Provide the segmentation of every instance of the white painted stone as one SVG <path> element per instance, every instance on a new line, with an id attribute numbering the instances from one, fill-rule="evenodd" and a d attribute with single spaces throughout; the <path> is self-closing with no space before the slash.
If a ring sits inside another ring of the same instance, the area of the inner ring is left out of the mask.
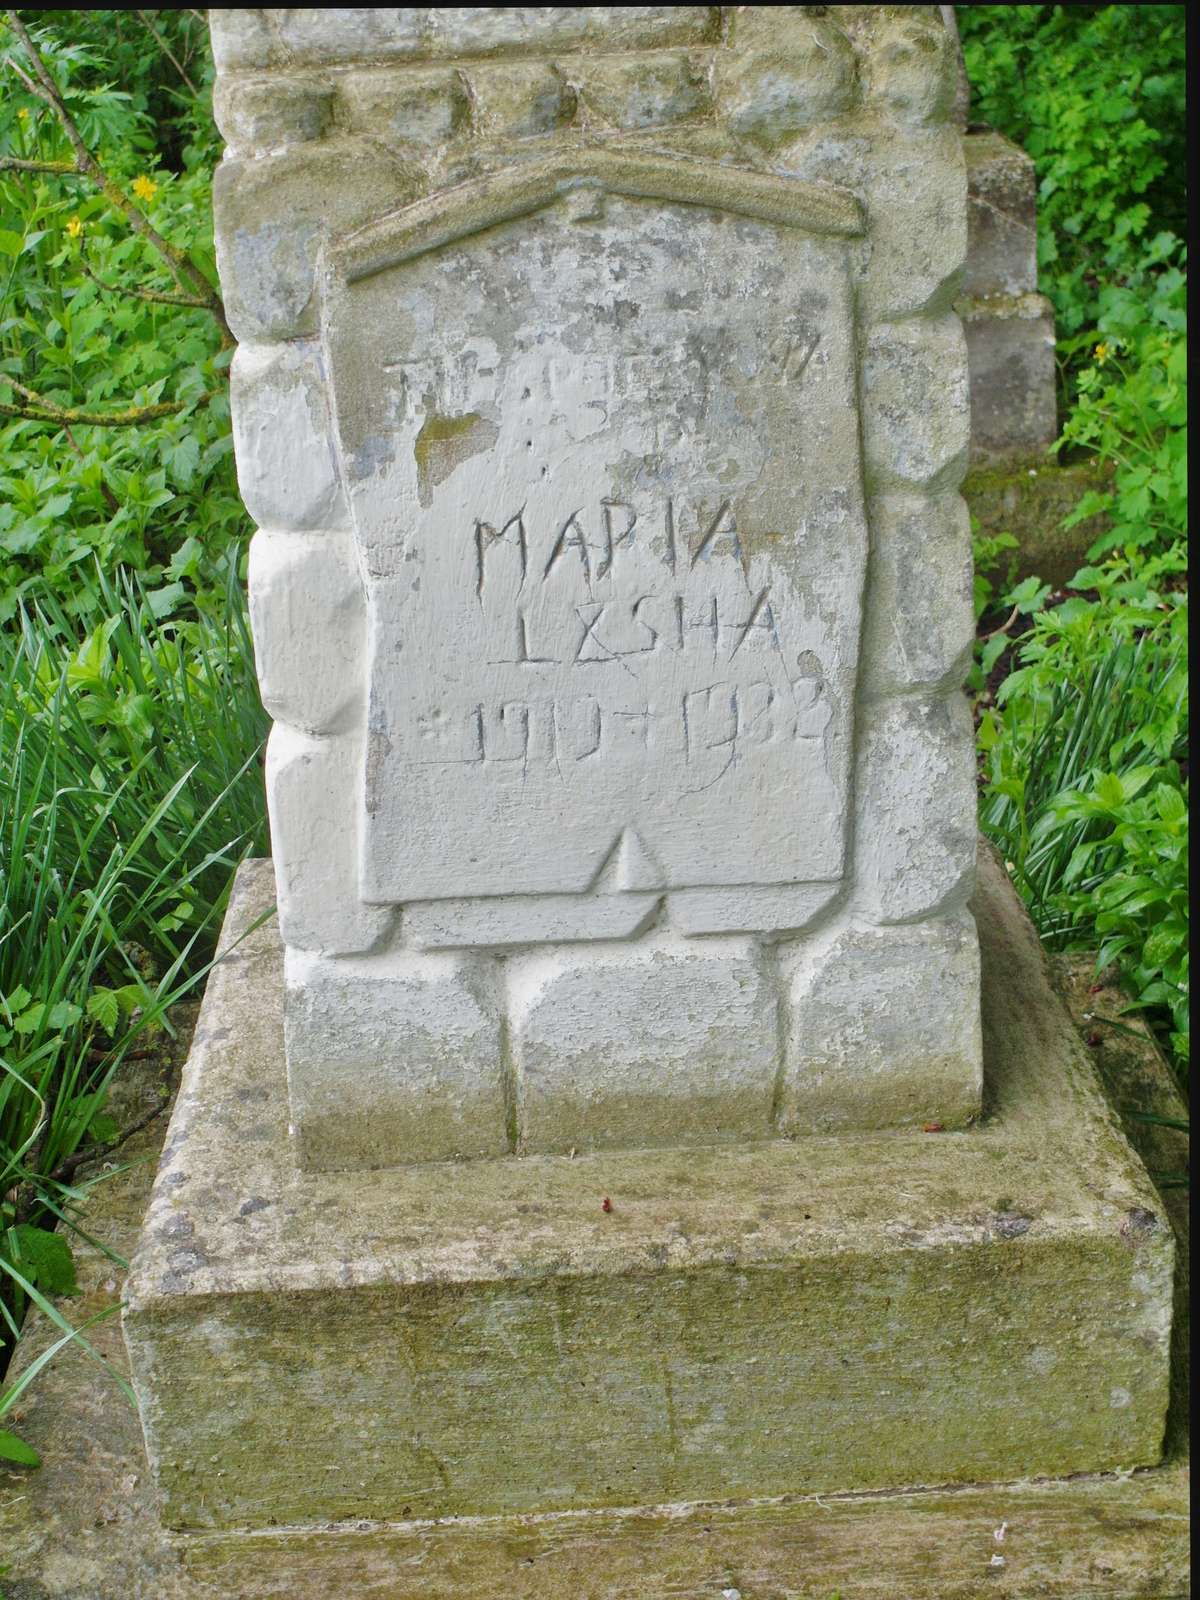
<path id="1" fill-rule="evenodd" d="M 970 664 L 975 634 L 972 553 L 969 508 L 956 492 L 933 497 L 920 494 L 898 493 L 880 497 L 871 503 L 870 603 L 866 609 L 862 672 L 864 694 L 873 698 L 915 689 L 931 690 L 956 688 L 962 684 Z"/>
<path id="2" fill-rule="evenodd" d="M 515 221 L 388 265 L 413 246 L 408 218 L 355 244 L 329 275 L 325 330 L 345 472 L 371 607 L 369 749 L 364 813 L 364 895 L 378 901 L 588 892 L 618 841 L 629 836 L 666 889 L 804 884 L 840 879 L 866 532 L 859 484 L 853 327 L 845 242 L 744 214 L 793 203 L 797 188 L 783 180 L 709 208 L 582 190 L 586 211 L 554 201 L 563 181 L 552 168 L 544 206 Z M 616 157 L 602 184 L 670 185 L 679 164 L 664 160 L 625 171 Z M 505 203 L 491 184 L 455 197 L 463 228 L 477 226 L 475 206 Z M 805 286 L 782 322 L 776 306 L 791 282 Z M 450 200 L 435 214 L 439 237 L 456 223 Z"/>
<path id="3" fill-rule="evenodd" d="M 341 135 L 283 148 L 253 159 L 226 155 L 214 173 L 214 241 L 227 321 L 239 342 L 294 338 L 317 331 L 317 309 L 313 294 L 316 257 L 325 238 L 354 227 L 385 210 L 414 198 L 425 186 L 424 174 L 398 153 L 390 153 L 375 140 Z"/>
<path id="4" fill-rule="evenodd" d="M 309 1169 L 356 1168 L 501 1155 L 509 1149 L 509 1117 L 501 1052 L 501 1027 L 496 974 L 487 959 L 469 956 L 397 953 L 336 959 L 289 949 L 285 964 L 285 1030 L 293 1132 L 301 1165 Z"/>
<path id="5" fill-rule="evenodd" d="M 814 945 L 805 943 L 781 951 L 786 1010 L 785 1073 L 779 1125 L 782 1132 L 800 1134 L 939 1124 L 948 1129 L 963 1126 L 979 1114 L 983 1090 L 978 941 L 973 917 L 965 908 L 952 916 L 898 929 L 845 925 Z"/>
<path id="6" fill-rule="evenodd" d="M 959 317 L 950 312 L 939 318 L 879 324 L 869 334 L 863 364 L 863 427 L 865 459 L 870 487 L 876 492 L 890 487 L 919 486 L 934 490 L 958 486 L 966 466 L 970 425 L 966 346 Z"/>
<path id="7" fill-rule="evenodd" d="M 840 882 L 804 885 L 768 886 L 755 885 L 732 888 L 675 889 L 668 898 L 669 925 L 688 935 L 720 933 L 752 928 L 766 936 L 799 931 L 809 926 L 841 892 Z"/>
<path id="8" fill-rule="evenodd" d="M 777 986 L 765 952 L 749 938 L 692 940 L 658 932 L 634 944 L 588 944 L 510 958 L 507 975 L 510 1042 L 516 1070 L 521 1150 L 561 1153 L 603 1147 L 717 1143 L 768 1135 L 779 1059 Z"/>
<path id="9" fill-rule="evenodd" d="M 278 722 L 270 733 L 266 763 L 266 787 L 278 896 L 278 913 L 282 937 L 289 948 L 337 954 L 371 951 L 385 939 L 396 921 L 395 907 L 364 905 L 357 892 L 356 788 L 361 782 L 362 747 L 359 735 L 315 739 Z"/>
<path id="10" fill-rule="evenodd" d="M 297 530 L 346 527 L 348 521 L 330 429 L 327 392 L 321 368 L 321 352 L 316 340 L 299 340 L 279 345 L 241 344 L 231 364 L 231 402 L 240 494 L 249 512 L 260 528 Z"/>
<path id="11" fill-rule="evenodd" d="M 366 619 L 363 589 L 351 537 L 341 532 L 303 535 L 260 530 L 251 541 L 249 556 L 249 606 L 259 687 L 264 706 L 272 718 L 314 735 L 350 731 L 359 717 L 364 691 L 363 669 Z"/>
<path id="12" fill-rule="evenodd" d="M 931 916 L 966 903 L 973 888 L 977 835 L 975 819 L 975 751 L 971 710 L 963 694 L 957 691 L 935 698 L 905 698 L 860 708 L 861 740 L 857 770 L 855 905 L 874 921 L 894 924 Z"/>

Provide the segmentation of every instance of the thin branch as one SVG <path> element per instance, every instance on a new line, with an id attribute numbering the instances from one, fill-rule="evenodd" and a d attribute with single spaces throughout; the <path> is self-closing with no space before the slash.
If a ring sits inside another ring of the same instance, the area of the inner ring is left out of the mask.
<path id="1" fill-rule="evenodd" d="M 231 347 L 235 341 L 226 319 L 222 300 L 207 276 L 187 255 L 164 238 L 133 202 L 110 178 L 88 148 L 35 44 L 15 11 L 9 9 L 7 16 L 11 27 L 23 46 L 36 75 L 36 84 L 10 59 L 10 63 L 29 89 L 53 109 L 75 155 L 76 170 L 96 183 L 111 205 L 122 212 L 132 227 L 147 240 L 167 264 L 177 282 L 186 281 L 198 294 L 220 327 L 223 347 Z"/>
<path id="2" fill-rule="evenodd" d="M 12 156 L 0 156 L 0 171 L 4 170 L 35 173 L 47 173 L 64 176 L 82 176 L 74 162 L 25 159 Z"/>
<path id="3" fill-rule="evenodd" d="M 979 642 L 985 642 L 1002 634 L 1006 634 L 1020 615 L 1020 606 L 1014 606 L 1011 613 L 1003 624 L 980 637 Z"/>
<path id="4" fill-rule="evenodd" d="M 138 9 L 137 14 L 139 18 L 158 43 L 160 48 L 175 67 L 191 93 L 195 95 L 198 91 L 182 64 L 175 55 L 165 39 L 151 20 L 148 11 Z"/>
<path id="5" fill-rule="evenodd" d="M 102 279 L 89 265 L 82 255 L 80 263 L 85 274 L 105 292 L 129 295 L 143 301 L 182 307 L 208 309 L 207 302 L 200 297 L 154 290 L 136 285 L 111 284 Z"/>
<path id="6" fill-rule="evenodd" d="M 110 1156 L 130 1139 L 162 1116 L 167 1107 L 167 1101 L 163 1100 L 120 1132 L 114 1141 L 103 1145 L 92 1143 L 83 1146 L 39 1180 L 27 1179 L 14 1186 L 9 1192 L 9 1199 L 14 1208 L 16 1222 L 27 1222 L 39 1204 L 39 1191 L 47 1185 L 68 1186 L 80 1167 L 91 1161 Z"/>
<path id="7" fill-rule="evenodd" d="M 33 405 L 40 407 L 45 405 L 44 396 L 8 376 L 4 381 Z M 99 476 L 99 486 L 103 497 L 111 515 L 115 515 L 120 510 L 120 502 L 101 472 Z M 73 435 L 70 425 L 64 424 L 63 431 L 69 446 L 80 460 L 84 460 L 84 452 Z"/>
<path id="8" fill-rule="evenodd" d="M 194 402 L 174 401 L 142 406 L 132 406 L 120 411 L 108 413 L 90 413 L 71 408 L 65 408 L 43 399 L 32 400 L 21 407 L 0 402 L 0 417 L 54 424 L 61 427 L 82 426 L 117 427 L 145 425 L 181 413 L 191 407 L 207 404 L 213 397 L 211 392 L 205 392 Z M 21 392 L 32 393 L 6 375 L 0 381 Z"/>

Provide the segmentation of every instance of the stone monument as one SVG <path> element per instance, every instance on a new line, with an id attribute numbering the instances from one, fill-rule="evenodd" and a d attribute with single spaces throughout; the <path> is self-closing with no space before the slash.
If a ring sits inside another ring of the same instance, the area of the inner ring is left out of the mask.
<path id="1" fill-rule="evenodd" d="M 968 233 L 953 47 L 935 7 L 643 7 L 215 11 L 218 259 L 237 350 L 231 374 L 239 482 L 254 522 L 249 596 L 264 703 L 275 720 L 266 764 L 284 994 L 238 990 L 235 964 L 279 960 L 233 952 L 214 982 L 130 1289 L 126 1328 L 167 1523 L 184 1531 L 551 1512 L 1072 1471 L 1154 1459 L 1165 1407 L 1170 1248 L 1141 1173 L 1084 1084 L 1057 1090 L 994 1045 L 985 1122 L 979 925 L 1018 926 L 995 877 L 975 906 L 974 742 L 962 681 L 972 641 L 970 542 L 959 486 L 970 443 L 966 346 L 956 310 Z M 1070 1111 L 1074 1157 L 1043 1151 L 1031 1097 Z M 244 875 L 226 938 L 242 933 L 268 887 L 260 867 Z M 991 1027 L 1022 1041 L 1019 998 L 995 976 Z M 941 1383 L 938 1429 L 915 1426 L 912 1391 Z M 1016 1336 L 1019 1373 L 994 1367 Z"/>

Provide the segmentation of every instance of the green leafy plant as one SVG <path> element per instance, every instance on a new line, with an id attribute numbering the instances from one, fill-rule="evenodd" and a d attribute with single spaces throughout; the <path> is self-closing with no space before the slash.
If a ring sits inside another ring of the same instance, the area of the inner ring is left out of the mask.
<path id="1" fill-rule="evenodd" d="M 116 89 L 103 73 L 96 45 L 63 42 L 59 26 L 9 34 L 0 60 L 16 90 L 0 101 L 0 462 L 0 623 L 13 617 L 18 601 L 52 589 L 71 607 L 88 607 L 91 572 L 126 567 L 141 574 L 159 615 L 187 609 L 194 594 L 224 587 L 226 566 L 239 563 L 249 527 L 235 490 L 226 375 L 233 344 L 215 287 L 210 198 L 213 135 L 182 144 L 183 169 L 167 170 L 153 151 L 153 126 L 140 106 L 154 97 Z"/>
<path id="2" fill-rule="evenodd" d="M 1187 736 L 1186 595 L 1176 586 L 1180 558 L 1174 553 L 1149 562 L 1115 558 L 1079 573 L 1065 602 L 1036 611 L 1031 629 L 1015 646 L 1016 665 L 979 721 L 979 742 L 985 765 L 980 824 L 998 845 L 1043 937 L 1052 947 L 1098 949 L 1098 968 L 1115 964 L 1134 1006 L 1167 1016 L 1169 1041 L 1180 1060 L 1187 1052 L 1187 806 L 1182 768 Z"/>
<path id="3" fill-rule="evenodd" d="M 1053 301 L 1060 334 L 1070 337 L 1094 322 L 1097 287 L 1133 281 L 1144 264 L 1146 238 L 1165 229 L 1181 236 L 1187 227 L 1184 8 L 1172 5 L 1040 5 L 971 5 L 956 8 L 972 93 L 972 116 L 999 129 L 1025 148 L 1034 160 L 1038 181 L 1038 251 L 1042 288 Z"/>

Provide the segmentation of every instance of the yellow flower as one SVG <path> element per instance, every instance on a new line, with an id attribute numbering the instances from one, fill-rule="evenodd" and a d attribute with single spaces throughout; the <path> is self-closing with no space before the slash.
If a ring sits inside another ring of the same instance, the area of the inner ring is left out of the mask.
<path id="1" fill-rule="evenodd" d="M 156 194 L 159 186 L 156 182 L 146 176 L 138 176 L 133 182 L 131 187 L 134 194 L 140 199 L 148 202 L 152 200 Z"/>
<path id="2" fill-rule="evenodd" d="M 1110 348 L 1107 343 L 1101 342 L 1095 347 L 1094 354 L 1097 364 L 1103 365 L 1110 353 Z"/>
<path id="3" fill-rule="evenodd" d="M 22 106 L 18 111 L 17 115 L 20 121 L 27 122 L 30 116 L 30 111 L 28 107 Z"/>
<path id="4" fill-rule="evenodd" d="M 78 238 L 81 236 L 83 229 L 82 221 L 78 215 L 74 215 L 69 220 L 66 226 L 66 231 L 71 238 Z"/>

